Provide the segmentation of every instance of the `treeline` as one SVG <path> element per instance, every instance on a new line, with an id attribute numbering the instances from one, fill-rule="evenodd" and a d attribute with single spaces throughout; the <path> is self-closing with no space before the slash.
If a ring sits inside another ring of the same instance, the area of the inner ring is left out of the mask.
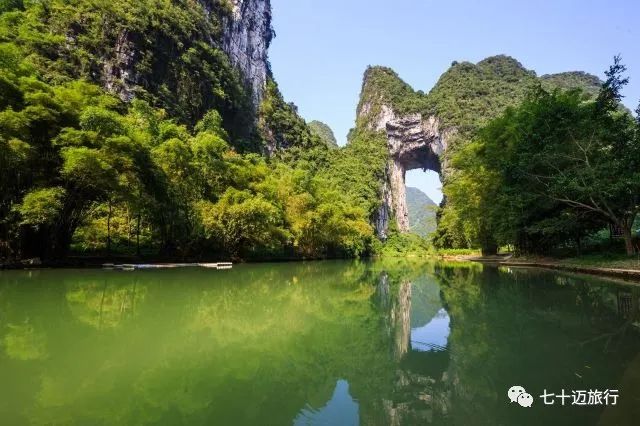
<path id="1" fill-rule="evenodd" d="M 481 247 L 486 254 L 495 253 L 499 246 L 512 246 L 520 254 L 546 254 L 557 248 L 571 246 L 579 249 L 583 240 L 610 225 L 622 231 L 627 253 L 634 253 L 633 226 L 640 209 L 640 120 L 621 105 L 621 90 L 629 81 L 624 75 L 626 69 L 617 56 L 614 63 L 606 73 L 607 79 L 596 97 L 578 90 L 546 90 L 540 87 L 528 96 L 522 104 L 511 108 L 480 130 L 474 141 L 458 149 L 452 157 L 451 164 L 455 170 L 445 186 L 447 206 L 442 213 L 436 245 L 452 247 Z"/>
<path id="2" fill-rule="evenodd" d="M 46 261 L 76 254 L 228 258 L 298 258 L 349 257 L 370 254 L 376 246 L 367 205 L 362 209 L 352 196 L 361 186 L 343 178 L 350 173 L 338 150 L 330 150 L 325 141 L 300 118 L 294 105 L 284 101 L 274 80 L 269 79 L 262 103 L 256 110 L 242 78 L 221 49 L 222 23 L 229 13 L 228 1 L 198 2 L 155 0 L 105 2 L 49 0 L 40 2 L 13 1 L 0 3 L 0 260 L 7 261 L 38 257 Z"/>
<path id="3" fill-rule="evenodd" d="M 138 100 L 126 105 L 90 83 L 78 81 L 52 86 L 17 69 L 14 75 L 3 73 L 3 89 L 13 96 L 3 96 L 3 109 L 0 113 L 0 205 L 2 252 L 4 258 L 39 257 L 47 259 L 65 256 L 72 245 L 78 251 L 100 252 L 127 251 L 186 255 L 215 254 L 234 257 L 271 256 L 352 256 L 363 254 L 369 247 L 372 234 L 365 212 L 356 206 L 331 182 L 319 176 L 301 162 L 299 167 L 278 159 L 268 160 L 257 154 L 239 154 L 229 146 L 220 115 L 214 110 L 209 111 L 191 130 L 166 117 L 165 112 Z"/>

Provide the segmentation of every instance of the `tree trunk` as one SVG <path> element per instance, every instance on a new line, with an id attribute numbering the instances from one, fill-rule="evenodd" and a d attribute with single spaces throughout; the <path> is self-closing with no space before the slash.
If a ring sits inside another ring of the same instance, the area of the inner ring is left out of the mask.
<path id="1" fill-rule="evenodd" d="M 624 226 L 623 227 L 623 236 L 625 243 L 625 247 L 627 255 L 632 256 L 636 253 L 634 248 L 632 231 L 631 226 L 633 225 L 626 225 Z"/>
<path id="2" fill-rule="evenodd" d="M 485 237 L 481 243 L 481 253 L 483 257 L 494 256 L 498 254 L 498 249 L 499 249 L 498 245 L 492 236 L 487 236 L 489 237 Z"/>
<path id="3" fill-rule="evenodd" d="M 140 233 L 141 219 L 141 215 L 139 211 L 137 217 L 136 237 L 136 254 L 139 258 L 140 254 Z"/>
<path id="4" fill-rule="evenodd" d="M 131 247 L 131 237 L 132 233 L 131 226 L 131 212 L 129 206 L 127 206 L 127 251 L 128 253 Z"/>
<path id="5" fill-rule="evenodd" d="M 110 201 L 109 203 L 109 207 L 107 221 L 107 254 L 110 255 L 111 253 L 111 225 L 112 209 L 112 205 Z"/>

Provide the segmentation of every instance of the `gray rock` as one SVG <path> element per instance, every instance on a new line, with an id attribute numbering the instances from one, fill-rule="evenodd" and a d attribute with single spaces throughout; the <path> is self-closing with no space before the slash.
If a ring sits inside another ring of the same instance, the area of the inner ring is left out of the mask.
<path id="1" fill-rule="evenodd" d="M 211 44 L 222 48 L 228 56 L 233 66 L 241 72 L 246 85 L 251 91 L 254 106 L 257 110 L 263 98 L 269 69 L 268 58 L 268 49 L 274 34 L 271 25 L 271 7 L 270 0 L 227 0 L 231 2 L 232 10 L 229 16 L 223 19 L 222 46 L 217 45 L 216 40 L 210 40 Z M 127 29 L 121 31 L 117 38 L 114 51 L 115 56 L 104 61 L 100 78 L 105 89 L 115 94 L 124 101 L 130 101 L 134 98 L 136 87 L 140 84 L 139 77 L 135 72 L 136 64 L 140 59 L 135 38 Z M 199 0 L 208 14 L 212 14 L 212 8 L 209 0 Z M 70 46 L 74 45 L 73 38 L 66 43 Z"/>
<path id="2" fill-rule="evenodd" d="M 252 91 L 252 97 L 255 108 L 259 107 L 263 97 L 266 85 L 269 67 L 268 62 L 268 49 L 274 34 L 271 25 L 271 7 L 270 0 L 230 0 L 233 6 L 232 16 L 224 20 L 223 49 L 228 55 L 233 65 L 241 71 L 247 85 Z"/>
<path id="3" fill-rule="evenodd" d="M 388 105 L 382 105 L 377 116 L 372 120 L 368 120 L 371 130 L 386 132 L 390 160 L 387 166 L 385 182 L 383 184 L 381 205 L 374 219 L 374 223 L 378 237 L 386 240 L 390 217 L 394 217 L 401 232 L 408 232 L 410 228 L 409 215 L 406 197 L 406 171 L 414 169 L 432 170 L 442 175 L 445 168 L 445 153 L 447 149 L 448 140 L 453 134 L 454 130 L 446 129 L 441 129 L 440 120 L 435 116 L 424 117 L 419 114 L 411 114 L 400 116 Z M 365 116 L 371 113 L 372 108 L 369 104 L 365 104 L 360 111 L 360 116 Z"/>

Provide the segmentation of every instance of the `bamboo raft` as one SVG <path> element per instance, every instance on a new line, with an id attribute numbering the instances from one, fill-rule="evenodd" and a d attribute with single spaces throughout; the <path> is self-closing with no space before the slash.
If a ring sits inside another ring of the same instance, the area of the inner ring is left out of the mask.
<path id="1" fill-rule="evenodd" d="M 178 263 L 156 264 L 118 264 L 106 263 L 102 265 L 103 269 L 107 269 L 129 271 L 137 270 L 158 269 L 170 269 L 192 267 L 197 267 L 220 270 L 231 269 L 234 265 L 229 262 L 221 262 L 217 263 Z"/>

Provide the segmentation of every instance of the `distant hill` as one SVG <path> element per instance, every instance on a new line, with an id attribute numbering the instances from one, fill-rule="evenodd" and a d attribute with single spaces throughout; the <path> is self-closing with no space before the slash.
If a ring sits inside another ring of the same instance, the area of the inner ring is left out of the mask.
<path id="1" fill-rule="evenodd" d="M 436 228 L 436 214 L 437 204 L 426 195 L 425 193 L 418 189 L 413 187 L 407 187 L 406 190 L 407 204 L 409 215 L 410 230 L 412 232 L 425 237 L 434 232 Z"/>
<path id="2" fill-rule="evenodd" d="M 567 89 L 572 89 L 579 88 L 594 97 L 597 96 L 603 82 L 598 77 L 584 72 L 574 71 L 555 74 L 548 74 L 540 77 L 543 87 L 549 90 L 553 90 L 554 88 Z"/>
<path id="3" fill-rule="evenodd" d="M 331 148 L 338 148 L 337 141 L 333 132 L 331 128 L 326 124 L 319 121 L 315 120 L 308 123 L 308 125 L 312 132 L 318 136 Z"/>

